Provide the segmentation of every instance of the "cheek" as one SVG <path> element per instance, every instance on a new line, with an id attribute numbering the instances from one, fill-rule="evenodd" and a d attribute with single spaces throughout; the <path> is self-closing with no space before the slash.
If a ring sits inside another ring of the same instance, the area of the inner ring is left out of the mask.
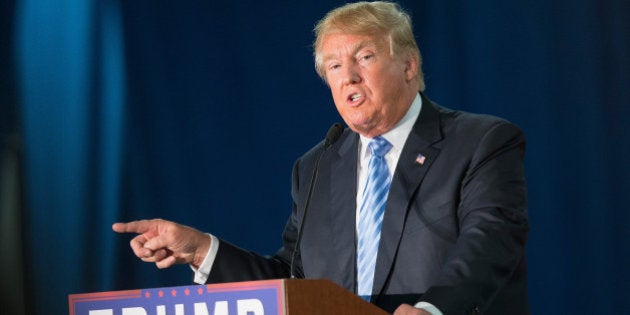
<path id="1" fill-rule="evenodd" d="M 335 88 L 333 85 L 329 85 L 330 91 L 334 101 L 336 102 L 341 101 L 343 97 L 342 90 L 338 88 Z"/>
<path id="2" fill-rule="evenodd" d="M 397 95 L 404 84 L 404 81 L 400 75 L 396 76 L 389 73 L 384 73 L 383 75 L 372 78 L 374 79 L 370 82 L 371 90 L 375 99 L 382 101 L 384 101 L 392 97 L 392 94 Z"/>

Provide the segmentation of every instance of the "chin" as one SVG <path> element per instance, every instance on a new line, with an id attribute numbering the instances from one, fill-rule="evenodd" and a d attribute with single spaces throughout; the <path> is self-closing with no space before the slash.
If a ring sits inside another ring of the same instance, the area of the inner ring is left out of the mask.
<path id="1" fill-rule="evenodd" d="M 371 132 L 373 132 L 374 128 L 369 127 L 361 125 L 362 126 L 351 126 L 350 129 L 351 129 L 357 133 L 369 137 L 371 137 Z"/>

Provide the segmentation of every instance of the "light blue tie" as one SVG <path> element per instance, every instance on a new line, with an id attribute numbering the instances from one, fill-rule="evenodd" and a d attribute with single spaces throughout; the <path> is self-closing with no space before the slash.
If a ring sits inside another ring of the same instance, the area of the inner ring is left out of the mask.
<path id="1" fill-rule="evenodd" d="M 368 172 L 366 184 L 363 193 L 363 199 L 359 211 L 358 234 L 357 265 L 357 282 L 358 286 L 357 291 L 360 296 L 369 301 L 371 296 L 374 279 L 374 274 L 384 212 L 387 198 L 391 181 L 390 173 L 384 156 L 391 149 L 392 145 L 385 139 L 379 136 L 371 140 L 368 145 L 371 150 L 371 155 L 368 166 Z"/>

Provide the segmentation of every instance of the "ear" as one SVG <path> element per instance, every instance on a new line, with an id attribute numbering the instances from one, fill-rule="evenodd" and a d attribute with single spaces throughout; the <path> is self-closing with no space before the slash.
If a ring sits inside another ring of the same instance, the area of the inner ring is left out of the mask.
<path id="1" fill-rule="evenodd" d="M 410 52 L 406 52 L 405 67 L 405 76 L 408 82 L 417 78 L 419 67 L 419 62 L 418 57 L 414 54 Z"/>

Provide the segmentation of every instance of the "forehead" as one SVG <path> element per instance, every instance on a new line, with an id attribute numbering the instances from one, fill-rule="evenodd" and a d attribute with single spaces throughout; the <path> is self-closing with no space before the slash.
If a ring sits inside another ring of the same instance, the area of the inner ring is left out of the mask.
<path id="1" fill-rule="evenodd" d="M 386 39 L 384 36 L 374 35 L 351 34 L 339 33 L 331 33 L 326 35 L 322 39 L 322 44 L 319 52 L 322 56 L 324 60 L 349 54 L 352 55 L 364 48 L 373 48 L 379 51 L 386 43 Z"/>

